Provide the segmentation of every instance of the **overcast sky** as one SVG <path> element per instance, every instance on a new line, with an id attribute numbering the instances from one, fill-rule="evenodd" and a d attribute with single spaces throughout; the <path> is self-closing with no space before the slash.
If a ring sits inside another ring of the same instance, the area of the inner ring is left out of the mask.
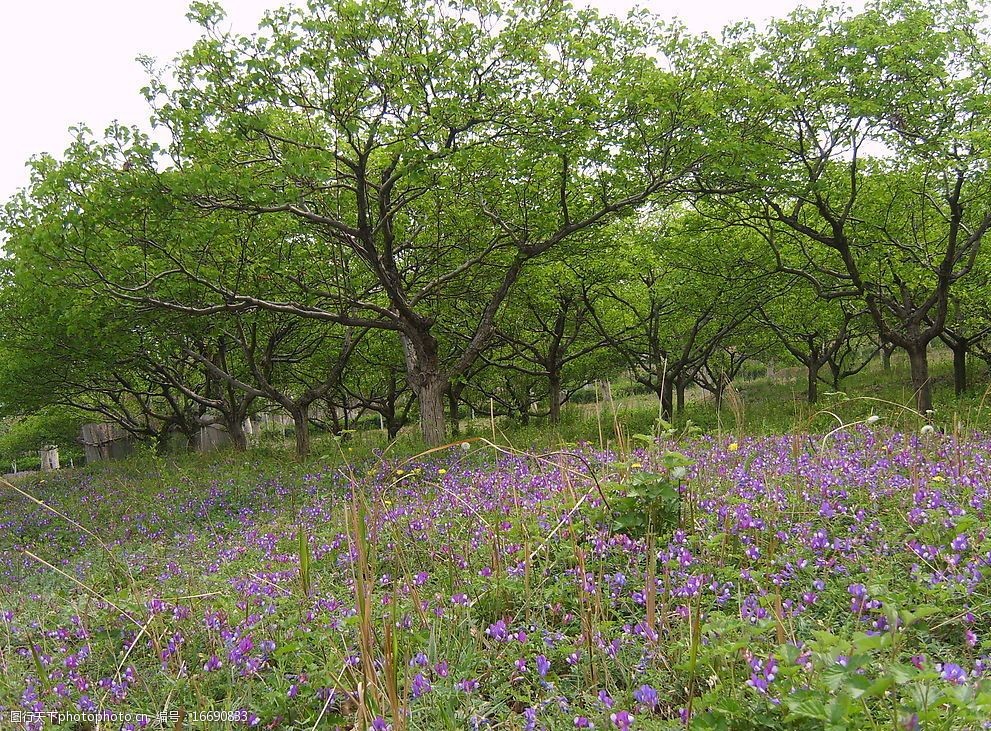
<path id="1" fill-rule="evenodd" d="M 146 82 L 143 68 L 134 59 L 145 54 L 166 62 L 196 41 L 197 29 L 184 18 L 189 0 L 23 0 L 5 4 L 0 24 L 0 71 L 6 108 L 0 115 L 0 202 L 27 182 L 25 163 L 34 153 L 49 152 L 59 157 L 69 143 L 68 127 L 82 123 L 99 133 L 115 118 L 124 123 L 145 125 L 149 112 L 139 90 Z M 692 31 L 718 33 L 725 24 L 748 17 L 756 21 L 788 13 L 800 0 L 642 0 L 640 4 L 665 17 L 680 17 Z M 225 0 L 229 25 L 238 31 L 249 32 L 266 8 L 284 4 L 284 0 Z M 633 0 L 591 0 L 594 5 L 611 12 L 625 13 L 634 4 Z"/>

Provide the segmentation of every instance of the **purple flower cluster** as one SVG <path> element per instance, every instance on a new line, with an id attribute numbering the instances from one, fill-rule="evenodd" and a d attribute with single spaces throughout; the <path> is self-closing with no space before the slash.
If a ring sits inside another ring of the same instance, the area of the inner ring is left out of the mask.
<path id="1" fill-rule="evenodd" d="M 185 708 L 211 698 L 247 710 L 244 723 L 273 728 L 295 723 L 311 727 L 319 716 L 357 717 L 360 703 L 376 710 L 362 717 L 370 728 L 390 729 L 394 693 L 411 727 L 442 727 L 437 710 L 455 704 L 468 726 L 529 728 L 632 729 L 690 722 L 707 697 L 738 695 L 782 715 L 791 693 L 820 689 L 822 672 L 880 673 L 849 647 L 856 638 L 897 637 L 898 658 L 885 660 L 948 692 L 970 693 L 991 676 L 986 639 L 991 548 L 991 438 L 919 437 L 860 428 L 835 434 L 826 449 L 790 436 L 743 440 L 733 450 L 711 436 L 621 456 L 580 446 L 580 456 L 501 455 L 484 461 L 461 450 L 433 461 L 376 464 L 362 471 L 333 469 L 282 479 L 265 472 L 252 476 L 249 490 L 233 481 L 178 479 L 139 505 L 128 506 L 113 481 L 94 474 L 59 477 L 39 488 L 39 497 L 85 524 L 102 525 L 112 557 L 86 535 L 33 503 L 15 503 L 3 521 L 0 579 L 11 590 L 0 596 L 0 642 L 10 647 L 6 677 L 0 680 L 0 711 L 148 708 L 175 687 Z M 644 472 L 664 472 L 660 457 L 669 448 L 689 456 L 679 529 L 647 539 L 612 530 L 608 501 L 622 492 L 631 457 Z M 692 703 L 685 701 L 686 681 L 671 669 L 687 666 L 691 651 L 699 658 Z M 310 588 L 303 592 L 299 532 L 308 537 Z M 26 547 L 93 592 L 24 557 Z M 901 632 L 919 606 L 932 618 Z M 840 650 L 815 649 L 823 636 L 835 637 Z M 363 519 L 363 544 L 354 525 Z M 703 695 L 701 682 L 719 690 Z"/>

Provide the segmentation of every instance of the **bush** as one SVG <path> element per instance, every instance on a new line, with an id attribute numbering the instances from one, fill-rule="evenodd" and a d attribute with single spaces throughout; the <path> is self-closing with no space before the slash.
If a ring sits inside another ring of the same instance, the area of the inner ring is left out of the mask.
<path id="1" fill-rule="evenodd" d="M 6 420 L 0 426 L 0 463 L 6 463 L 18 460 L 18 469 L 32 469 L 38 466 L 38 450 L 47 445 L 55 445 L 59 446 L 61 462 L 66 462 L 70 459 L 81 459 L 84 453 L 78 438 L 81 426 L 93 420 L 91 416 L 78 410 L 62 407 L 50 407 L 30 416 Z"/>

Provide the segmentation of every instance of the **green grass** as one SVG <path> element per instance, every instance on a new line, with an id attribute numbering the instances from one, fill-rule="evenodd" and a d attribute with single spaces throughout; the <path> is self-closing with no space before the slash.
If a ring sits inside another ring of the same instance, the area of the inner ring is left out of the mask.
<path id="1" fill-rule="evenodd" d="M 708 435 L 654 446 L 634 437 L 657 429 L 657 401 L 645 395 L 569 406 L 559 427 L 479 419 L 461 424 L 463 438 L 485 437 L 529 451 L 525 454 L 494 451 L 481 443 L 406 462 L 423 449 L 411 428 L 390 445 L 377 430 L 357 432 L 345 441 L 317 434 L 311 459 L 296 462 L 287 439 L 248 450 L 163 456 L 145 448 L 127 460 L 25 478 L 18 483 L 48 508 L 8 489 L 0 492 L 0 512 L 9 521 L 0 539 L 1 605 L 14 619 L 0 621 L 0 705 L 19 708 L 33 688 L 52 704 L 67 659 L 90 647 L 83 666 L 91 686 L 132 666 L 137 679 L 122 706 L 141 711 L 250 709 L 273 729 L 365 728 L 379 714 L 395 729 L 464 729 L 472 717 L 493 720 L 492 729 L 521 731 L 526 709 L 540 705 L 550 731 L 569 729 L 576 714 L 594 715 L 597 728 L 610 728 L 609 712 L 597 704 L 599 689 L 639 715 L 637 728 L 678 728 L 677 714 L 692 706 L 702 728 L 819 728 L 825 709 L 849 719 L 845 728 L 892 727 L 930 686 L 952 694 L 931 660 L 917 672 L 910 659 L 923 654 L 973 666 L 983 649 L 969 645 L 960 618 L 972 609 L 979 639 L 991 632 L 987 583 L 946 588 L 914 573 L 918 559 L 904 548 L 911 538 L 943 549 L 965 532 L 972 544 L 963 553 L 974 566 L 991 544 L 972 508 L 983 487 L 956 478 L 962 465 L 980 465 L 983 441 L 910 444 L 922 422 L 911 410 L 903 362 L 889 372 L 874 368 L 844 383 L 848 396 L 826 396 L 815 409 L 802 402 L 802 384 L 754 380 L 738 385 L 745 409 L 716 411 L 703 399 L 692 399 L 675 430 Z M 671 557 L 654 565 L 642 542 L 610 540 L 604 494 L 615 508 L 645 506 L 686 535 L 655 537 Z M 724 588 L 725 600 L 649 598 L 661 639 L 647 641 L 628 628 L 644 619 L 632 588 L 682 585 L 703 569 Z M 950 400 L 949 362 L 936 357 L 937 424 L 982 427 L 987 423 L 982 391 Z M 752 662 L 775 656 L 783 679 L 811 689 L 794 704 L 775 705 L 747 684 Z M 872 626 L 848 608 L 855 584 L 907 622 L 906 630 L 878 642 L 861 631 Z M 962 685 L 952 708 L 934 702 L 921 711 L 931 728 L 960 729 L 991 707 L 989 690 L 965 698 Z M 218 611 L 242 638 L 275 643 L 260 672 L 245 674 L 229 654 L 236 648 L 208 619 Z M 906 521 L 915 495 L 874 479 L 874 464 L 891 458 L 882 476 L 954 501 L 917 529 Z M 873 415 L 881 416 L 876 441 L 848 427 L 836 436 L 836 452 L 822 452 L 812 441 L 759 435 L 826 431 Z M 672 508 L 667 449 L 684 449 L 700 469 L 682 501 Z M 843 562 L 844 572 L 819 571 L 806 541 L 817 529 L 850 543 L 830 555 Z M 587 480 L 588 463 L 554 451 L 582 440 L 614 450 L 615 457 L 591 460 L 597 482 Z M 745 507 L 768 525 L 731 530 L 712 515 L 719 504 L 732 516 Z M 826 497 L 846 512 L 824 517 L 804 493 L 811 479 L 823 479 Z M 817 576 L 827 580 L 816 601 L 795 617 L 783 615 L 781 602 L 798 602 Z M 776 500 L 740 492 L 740 470 L 781 493 Z M 652 714 L 638 708 L 635 694 L 643 683 L 662 691 L 663 701 Z M 769 578 L 801 560 L 812 561 L 783 593 Z M 584 634 L 586 629 L 623 640 L 621 649 L 609 657 Z M 503 642 L 490 635 L 501 620 L 530 637 Z M 409 698 L 421 666 L 434 687 L 419 700 Z M 69 690 L 69 710 L 85 695 L 105 700 L 106 690 Z M 602 589 L 594 594 L 577 590 L 575 576 L 586 576 Z M 549 686 L 535 674 L 537 654 L 546 659 Z M 555 715 L 557 696 L 566 697 L 575 709 Z M 623 573 L 628 586 L 613 599 L 614 577 Z M 479 680 L 478 691 L 459 691 L 456 681 Z M 200 724 L 189 728 L 243 729 L 239 724 Z M 218 671 L 204 669 L 213 654 L 224 663 Z M 320 688 L 336 688 L 354 695 L 327 697 Z M 357 654 L 377 657 L 373 665 L 350 660 Z M 836 660 L 853 655 L 849 673 Z M 810 655 L 799 668 L 799 643 Z"/>
<path id="2" fill-rule="evenodd" d="M 807 404 L 804 372 L 789 380 L 755 379 L 734 383 L 743 405 L 742 419 L 738 419 L 727 399 L 718 412 L 710 395 L 697 388 L 689 389 L 684 413 L 675 415 L 673 426 L 680 431 L 693 426 L 708 434 L 732 433 L 739 436 L 810 432 L 825 433 L 844 423 L 860 421 L 877 414 L 891 428 L 917 429 L 927 422 L 915 412 L 907 359 L 896 353 L 891 359 L 891 370 L 884 370 L 879 358 L 860 373 L 846 379 L 837 393 L 828 384 L 820 383 L 818 404 Z M 604 445 L 616 443 L 615 426 L 620 424 L 627 434 L 652 434 L 659 417 L 658 400 L 651 394 L 640 394 L 594 403 L 568 404 L 563 408 L 561 422 L 555 429 L 542 422 L 534 422 L 525 427 L 506 419 L 495 420 L 495 436 L 518 447 L 543 446 L 587 440 L 598 444 L 600 431 Z M 991 424 L 991 400 L 986 365 L 974 358 L 970 365 L 970 390 L 958 399 L 954 394 L 951 356 L 948 351 L 934 347 L 930 364 L 934 386 L 935 424 L 949 431 L 959 425 L 986 431 Z M 486 418 L 463 424 L 463 434 L 492 437 L 492 425 Z"/>

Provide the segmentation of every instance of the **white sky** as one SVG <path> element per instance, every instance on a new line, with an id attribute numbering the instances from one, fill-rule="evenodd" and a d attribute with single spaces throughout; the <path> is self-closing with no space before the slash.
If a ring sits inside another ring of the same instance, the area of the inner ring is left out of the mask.
<path id="1" fill-rule="evenodd" d="M 0 203 L 27 182 L 26 161 L 34 154 L 47 152 L 60 156 L 70 141 L 68 127 L 82 123 L 99 133 L 115 118 L 126 124 L 147 126 L 148 110 L 139 90 L 146 82 L 143 68 L 135 60 L 138 55 L 148 55 L 165 62 L 195 42 L 198 29 L 184 18 L 189 0 L 7 0 L 0 15 L 0 76 L 6 108 L 0 112 Z M 640 4 L 665 17 L 678 17 L 694 32 L 707 31 L 717 35 L 724 25 L 747 17 L 757 22 L 789 12 L 800 0 L 752 0 L 748 3 L 730 0 L 641 0 Z M 284 0 L 225 0 L 229 25 L 240 32 L 251 32 L 265 9 L 284 4 Z M 609 12 L 624 13 L 635 4 L 632 0 L 580 0 L 574 4 L 593 4 Z"/>

